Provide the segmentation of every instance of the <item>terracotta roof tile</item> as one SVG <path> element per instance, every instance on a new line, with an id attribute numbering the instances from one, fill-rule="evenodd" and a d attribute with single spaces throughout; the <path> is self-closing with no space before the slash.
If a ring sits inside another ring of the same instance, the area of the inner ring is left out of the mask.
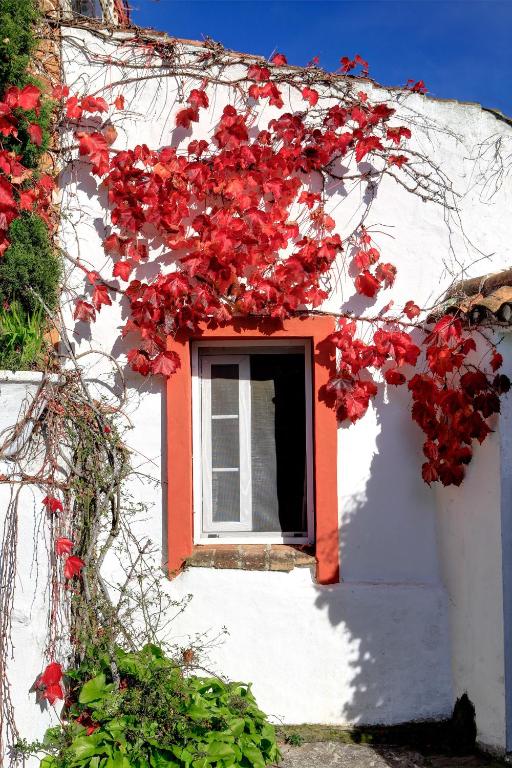
<path id="1" fill-rule="evenodd" d="M 453 285 L 448 291 L 440 303 L 430 315 L 429 320 L 434 320 L 447 313 L 460 315 L 462 320 L 470 324 L 485 322 L 495 325 L 512 325 L 512 268 L 502 271 L 461 281 Z"/>

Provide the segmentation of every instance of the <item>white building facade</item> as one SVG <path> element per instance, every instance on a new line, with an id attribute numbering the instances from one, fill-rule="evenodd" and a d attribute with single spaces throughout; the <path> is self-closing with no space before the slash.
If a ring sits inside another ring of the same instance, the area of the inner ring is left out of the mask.
<path id="1" fill-rule="evenodd" d="M 388 724 L 449 717 L 456 697 L 466 691 L 475 706 L 479 743 L 494 750 L 507 751 L 512 743 L 512 655 L 510 637 L 512 603 L 511 404 L 507 399 L 493 434 L 477 449 L 461 488 L 428 488 L 420 478 L 422 434 L 411 419 L 408 392 L 382 389 L 364 418 L 354 426 L 338 428 L 335 473 L 338 541 L 330 542 L 329 564 L 336 562 L 339 573 L 319 579 L 312 560 L 298 554 L 281 562 L 270 546 L 280 545 L 275 538 L 248 541 L 242 529 L 228 556 L 207 555 L 191 505 L 187 525 L 195 533 L 189 565 L 164 581 L 166 592 L 176 601 L 193 596 L 168 630 L 174 641 L 185 649 L 199 636 L 205 641 L 208 669 L 229 678 L 252 681 L 258 703 L 277 723 Z M 429 154 L 448 177 L 457 196 L 460 228 L 442 205 L 423 201 L 388 178 L 382 179 L 371 213 L 373 224 L 382 223 L 381 247 L 398 271 L 393 297 L 397 305 L 413 298 L 420 306 L 433 306 L 455 274 L 474 275 L 506 268 L 512 261 L 511 229 L 512 185 L 508 177 L 490 193 L 487 157 L 481 150 L 498 139 L 512 150 L 512 126 L 507 120 L 477 105 L 437 100 L 406 92 L 379 90 L 367 80 L 362 85 L 372 98 L 387 99 L 413 129 L 412 145 Z M 192 83 L 181 83 L 163 58 L 151 61 L 159 76 L 146 77 L 140 40 L 130 32 L 83 26 L 61 28 L 63 78 L 74 93 L 117 93 L 121 82 L 126 107 L 117 120 L 116 150 L 144 143 L 153 148 L 191 140 L 174 129 L 174 117 Z M 192 466 L 189 443 L 169 445 L 173 386 L 155 378 L 147 381 L 127 370 L 129 431 L 127 437 L 137 475 L 129 481 L 132 496 L 144 501 L 147 510 L 135 524 L 138 535 L 149 537 L 159 548 L 165 574 L 174 543 L 171 457 L 182 449 L 190 466 L 193 498 L 200 492 L 203 469 Z M 61 173 L 62 208 L 68 212 L 59 235 L 63 248 L 94 270 L 104 267 L 105 201 L 85 164 L 75 163 Z M 20 582 L 13 619 L 16 685 L 13 692 L 21 733 L 28 738 L 41 735 L 45 719 L 33 716 L 36 706 L 28 688 L 40 670 L 45 627 L 41 607 L 32 601 L 36 586 L 28 576 Z M 103 309 L 88 333 L 74 325 L 72 295 L 88 293 L 82 271 L 69 268 L 66 282 L 73 288 L 63 298 L 63 313 L 76 352 L 103 350 L 124 365 L 129 344 L 119 339 L 126 311 L 122 301 Z M 257 344 L 251 335 L 235 344 L 224 336 L 206 341 L 208 365 L 245 365 Z M 35 386 L 19 374 L 0 384 L 4 425 L 17 416 L 17 398 Z M 346 273 L 324 308 L 325 312 L 361 311 L 361 297 L 354 296 L 352 281 Z M 206 135 L 233 94 L 221 86 L 192 138 Z M 91 354 L 88 375 L 102 387 L 113 382 L 109 359 Z M 193 442 L 202 384 L 191 357 L 190 435 Z M 342 237 L 362 202 L 349 198 L 332 213 Z M 27 489 L 23 496 L 27 549 L 32 546 L 31 519 L 40 499 Z M 155 38 L 176 57 L 197 54 L 198 44 Z M 500 347 L 505 359 L 504 373 L 512 373 L 512 347 L 507 337 Z M 376 314 L 390 298 L 382 294 L 370 309 Z M 295 96 L 290 96 L 282 111 L 293 108 Z M 311 479 L 321 469 L 312 462 Z M 312 501 L 309 514 L 321 514 Z M 314 380 L 309 402 L 315 401 Z"/>

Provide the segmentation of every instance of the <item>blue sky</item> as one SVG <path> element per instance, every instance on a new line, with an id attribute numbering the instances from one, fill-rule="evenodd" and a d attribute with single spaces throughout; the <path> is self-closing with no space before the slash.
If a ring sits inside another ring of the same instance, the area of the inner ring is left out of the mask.
<path id="1" fill-rule="evenodd" d="M 291 64 L 304 65 L 315 55 L 320 56 L 320 65 L 329 70 L 337 69 L 340 56 L 360 54 L 370 62 L 370 75 L 384 84 L 401 85 L 409 78 L 424 79 L 431 95 L 477 102 L 512 116 L 512 0 L 130 0 L 133 21 L 140 25 L 166 31 L 172 36 L 196 39 L 208 36 L 235 50 L 268 56 L 275 50 L 285 53 Z"/>

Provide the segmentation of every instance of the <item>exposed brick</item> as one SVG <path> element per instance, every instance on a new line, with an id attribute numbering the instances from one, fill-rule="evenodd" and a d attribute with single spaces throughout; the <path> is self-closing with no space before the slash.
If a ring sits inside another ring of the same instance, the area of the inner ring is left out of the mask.
<path id="1" fill-rule="evenodd" d="M 292 548 L 284 546 L 281 548 L 272 547 L 270 554 L 270 560 L 269 569 L 273 571 L 279 571 L 288 572 L 294 569 L 294 552 Z"/>

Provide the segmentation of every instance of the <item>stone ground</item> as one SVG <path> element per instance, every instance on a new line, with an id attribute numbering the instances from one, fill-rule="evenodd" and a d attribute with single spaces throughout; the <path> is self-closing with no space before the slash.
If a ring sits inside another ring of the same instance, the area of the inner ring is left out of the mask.
<path id="1" fill-rule="evenodd" d="M 283 758 L 279 768 L 500 768 L 506 764 L 487 755 L 475 754 L 467 756 L 456 756 L 443 753 L 438 754 L 429 750 L 427 754 L 417 751 L 410 747 L 343 743 L 336 741 L 324 741 L 320 742 L 305 743 L 300 746 L 292 746 L 285 743 L 282 747 Z"/>

